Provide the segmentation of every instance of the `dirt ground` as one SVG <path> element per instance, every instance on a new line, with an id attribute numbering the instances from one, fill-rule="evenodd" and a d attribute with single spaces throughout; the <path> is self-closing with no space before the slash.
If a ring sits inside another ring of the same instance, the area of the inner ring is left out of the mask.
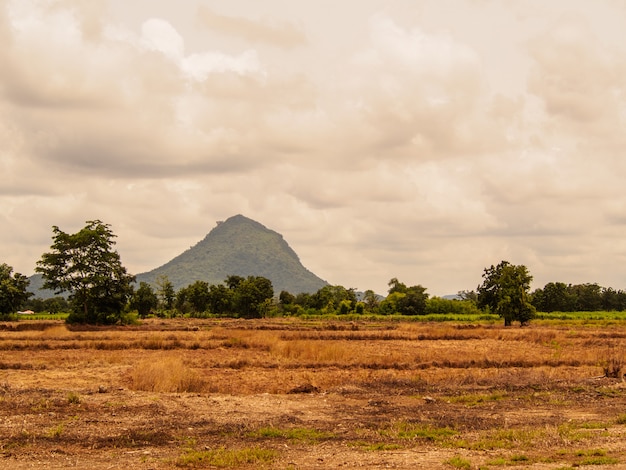
<path id="1" fill-rule="evenodd" d="M 593 348 L 606 355 L 608 340 L 621 347 L 626 326 L 613 326 L 609 332 L 602 328 L 567 329 L 541 326 L 515 333 L 490 327 L 467 331 L 448 326 L 352 325 L 348 327 L 261 321 L 250 322 L 154 322 L 146 326 L 115 330 L 69 331 L 64 326 L 51 324 L 46 329 L 6 326 L 0 333 L 0 469 L 67 469 L 271 468 L 280 469 L 338 468 L 451 469 L 455 468 L 626 469 L 626 388 L 622 379 L 602 377 L 602 364 L 586 353 Z M 179 391 L 165 391 L 157 385 L 145 386 L 140 381 L 152 365 L 166 364 L 173 357 L 181 360 L 153 374 L 179 375 L 183 368 L 192 379 Z M 472 359 L 467 367 L 450 359 L 434 362 L 428 351 L 437 351 L 437 357 L 464 358 L 484 345 L 511 359 L 494 363 Z M 413 355 L 420 360 L 403 362 L 399 359 Z M 443 338 L 436 339 L 443 328 L 448 328 Z"/>

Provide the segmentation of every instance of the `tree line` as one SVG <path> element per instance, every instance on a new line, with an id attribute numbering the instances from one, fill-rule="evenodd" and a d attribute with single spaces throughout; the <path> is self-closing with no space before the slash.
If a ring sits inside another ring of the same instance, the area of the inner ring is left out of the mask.
<path id="1" fill-rule="evenodd" d="M 481 283 L 475 291 L 461 291 L 456 299 L 431 298 L 423 285 L 408 286 L 395 278 L 389 280 L 387 297 L 380 296 L 370 290 L 358 294 L 355 289 L 329 284 L 316 292 L 294 294 L 283 291 L 276 297 L 271 281 L 261 276 L 228 276 L 223 283 L 212 285 L 199 280 L 176 291 L 166 276 L 158 277 L 155 287 L 145 282 L 135 285 L 135 277 L 127 273 L 114 246 L 116 237 L 108 224 L 95 220 L 86 222 L 86 226 L 75 234 L 67 234 L 54 225 L 51 250 L 43 254 L 35 270 L 44 277 L 44 288 L 53 290 L 57 295 L 66 294 L 67 298 L 59 296 L 49 299 L 31 299 L 32 294 L 27 291 L 29 280 L 6 264 L 0 264 L 0 318 L 7 319 L 20 308 L 51 312 L 70 311 L 68 322 L 99 324 L 123 323 L 134 311 L 141 317 L 186 315 L 191 316 L 218 315 L 254 318 L 277 315 L 333 314 L 423 315 L 440 313 L 457 314 L 478 314 L 482 312 L 496 314 L 503 318 L 505 325 L 528 323 L 537 312 L 619 310 L 626 310 L 626 292 L 593 284 L 574 285 L 552 282 L 530 293 L 531 276 L 525 265 L 515 265 L 505 261 L 484 269 Z"/>

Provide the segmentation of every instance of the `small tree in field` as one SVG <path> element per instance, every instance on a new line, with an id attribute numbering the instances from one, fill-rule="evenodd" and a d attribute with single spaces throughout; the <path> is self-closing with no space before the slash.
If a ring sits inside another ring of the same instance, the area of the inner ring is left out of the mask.
<path id="1" fill-rule="evenodd" d="M 504 318 L 505 326 L 510 326 L 513 321 L 519 321 L 522 325 L 527 323 L 534 317 L 535 309 L 530 302 L 529 291 L 532 278 L 525 265 L 513 265 L 506 261 L 502 261 L 497 265 L 485 269 L 483 275 L 483 283 L 477 289 L 478 308 L 488 308 L 493 312 Z"/>
<path id="2" fill-rule="evenodd" d="M 54 290 L 56 294 L 69 291 L 72 312 L 67 321 L 94 324 L 112 324 L 121 320 L 123 310 L 132 291 L 133 276 L 129 275 L 121 263 L 119 254 L 113 249 L 115 236 L 108 225 L 98 220 L 86 222 L 86 226 L 75 234 L 69 234 L 62 231 L 57 226 L 53 226 L 53 242 L 50 252 L 43 254 L 41 259 L 37 264 L 36 271 L 42 274 L 44 279 L 44 288 Z"/>

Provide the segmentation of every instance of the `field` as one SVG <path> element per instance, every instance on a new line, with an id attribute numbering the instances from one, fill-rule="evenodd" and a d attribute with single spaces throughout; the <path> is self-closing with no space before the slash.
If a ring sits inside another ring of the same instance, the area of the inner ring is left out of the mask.
<path id="1" fill-rule="evenodd" d="M 492 322 L 428 322 L 303 320 L 293 319 L 236 320 L 150 319 L 137 326 L 69 329 L 60 321 L 23 321 L 0 325 L 0 468 L 93 469 L 260 468 L 283 469 L 336 468 L 513 469 L 626 468 L 626 322 L 622 319 L 540 320 L 525 328 L 506 328 Z"/>

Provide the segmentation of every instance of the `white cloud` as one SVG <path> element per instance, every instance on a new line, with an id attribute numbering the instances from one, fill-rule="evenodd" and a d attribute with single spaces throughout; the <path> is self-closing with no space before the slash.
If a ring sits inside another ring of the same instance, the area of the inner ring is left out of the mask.
<path id="1" fill-rule="evenodd" d="M 185 49 L 184 39 L 182 37 L 170 23 L 162 19 L 156 18 L 151 18 L 144 22 L 141 29 L 141 44 L 149 50 L 155 50 L 161 52 L 170 59 L 176 62 L 180 61 L 184 57 Z"/>

